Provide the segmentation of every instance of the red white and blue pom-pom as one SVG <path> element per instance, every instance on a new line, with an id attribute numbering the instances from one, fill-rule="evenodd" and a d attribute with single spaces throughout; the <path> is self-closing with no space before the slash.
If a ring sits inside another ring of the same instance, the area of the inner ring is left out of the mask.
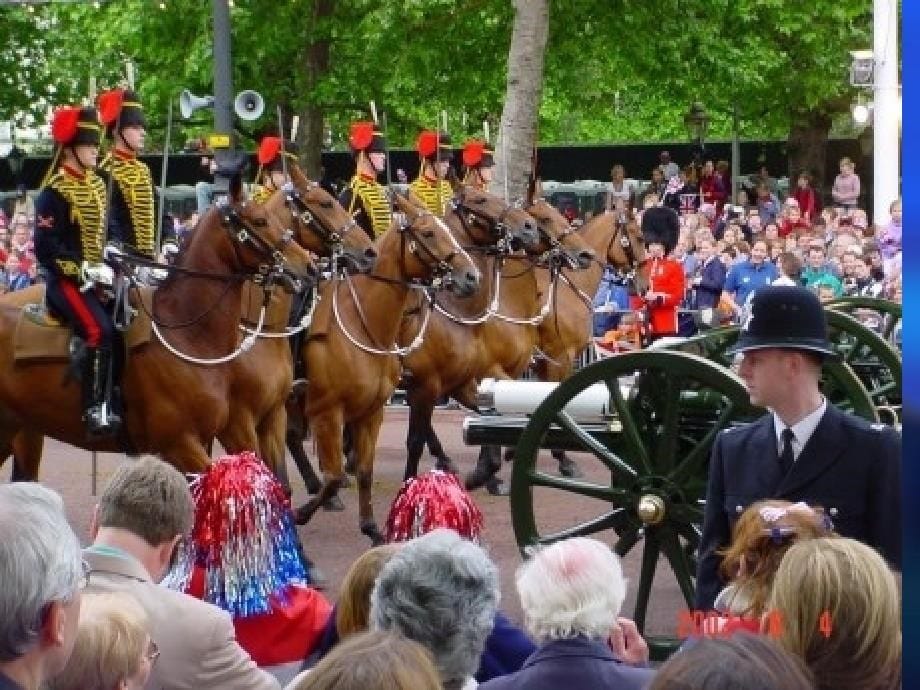
<path id="1" fill-rule="evenodd" d="M 460 483 L 456 475 L 438 470 L 432 471 L 406 481 L 400 489 L 391 506 L 386 523 L 386 538 L 388 542 L 401 542 L 421 536 L 437 528 L 450 528 L 465 538 L 475 542 L 479 541 L 483 525 L 483 513 Z"/>
<path id="2" fill-rule="evenodd" d="M 270 612 L 273 599 L 284 603 L 289 588 L 295 584 L 306 584 L 308 579 L 299 548 L 289 499 L 273 474 L 251 451 L 220 458 L 190 485 L 196 508 L 192 536 L 180 553 L 177 564 L 164 583 L 171 587 L 197 595 L 227 611 L 235 618 Z"/>

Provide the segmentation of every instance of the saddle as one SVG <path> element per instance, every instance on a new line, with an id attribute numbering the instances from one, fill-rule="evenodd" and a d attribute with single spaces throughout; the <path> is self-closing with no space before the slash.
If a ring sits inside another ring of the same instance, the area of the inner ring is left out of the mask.
<path id="1" fill-rule="evenodd" d="M 70 326 L 53 315 L 44 303 L 30 303 L 22 307 L 17 323 L 14 335 L 14 362 L 52 361 L 69 361 L 77 350 L 76 341 L 79 340 Z M 127 352 L 149 342 L 153 336 L 150 320 L 145 310 L 141 309 L 126 331 L 122 334 Z M 151 296 L 151 292 L 141 292 L 142 297 L 149 312 Z"/>

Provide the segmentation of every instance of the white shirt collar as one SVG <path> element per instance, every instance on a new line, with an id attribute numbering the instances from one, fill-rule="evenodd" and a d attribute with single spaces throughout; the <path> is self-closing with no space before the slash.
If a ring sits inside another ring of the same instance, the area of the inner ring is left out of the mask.
<path id="1" fill-rule="evenodd" d="M 822 396 L 821 404 L 812 412 L 790 427 L 795 437 L 792 442 L 794 458 L 797 459 L 823 417 L 827 407 L 827 400 Z M 777 448 L 780 452 L 783 445 L 782 434 L 786 427 L 785 423 L 774 412 L 773 416 L 774 422 L 774 429 L 777 442 Z"/>

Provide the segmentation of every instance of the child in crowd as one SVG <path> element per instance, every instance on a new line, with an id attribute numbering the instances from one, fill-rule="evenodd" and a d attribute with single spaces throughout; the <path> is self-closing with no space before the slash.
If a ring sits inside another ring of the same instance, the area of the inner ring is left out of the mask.
<path id="1" fill-rule="evenodd" d="M 848 211 L 857 207 L 860 195 L 860 180 L 859 176 L 855 174 L 855 167 L 851 159 L 847 157 L 840 158 L 839 166 L 840 172 L 835 179 L 832 190 L 832 197 L 835 203 Z"/>

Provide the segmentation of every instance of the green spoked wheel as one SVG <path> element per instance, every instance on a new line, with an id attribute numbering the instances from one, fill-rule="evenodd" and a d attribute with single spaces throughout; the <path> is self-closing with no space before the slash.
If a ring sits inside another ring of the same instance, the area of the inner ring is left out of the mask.
<path id="1" fill-rule="evenodd" d="M 825 303 L 827 308 L 846 313 L 856 318 L 878 316 L 880 321 L 880 334 L 883 339 L 893 344 L 892 337 L 897 327 L 901 324 L 902 316 L 902 305 L 896 302 L 879 298 L 865 297 L 841 297 Z"/>
<path id="2" fill-rule="evenodd" d="M 659 556 L 667 560 L 689 607 L 693 599 L 696 551 L 699 544 L 709 456 L 716 435 L 724 427 L 754 418 L 759 411 L 751 408 L 743 383 L 730 371 L 705 358 L 685 353 L 662 350 L 625 353 L 589 365 L 559 385 L 534 412 L 517 445 L 511 483 L 512 520 L 517 542 L 522 549 L 571 537 L 608 534 L 612 547 L 622 557 L 634 549 L 642 549 L 641 573 L 637 584 L 634 620 L 643 632 Z M 549 429 L 560 427 L 599 463 L 585 480 L 562 478 L 539 469 L 537 460 Z M 575 420 L 564 407 L 583 391 L 597 384 L 607 387 L 609 410 L 602 423 Z M 565 491 L 587 514 L 560 521 L 559 515 L 541 516 L 542 491 Z M 654 657 L 661 659 L 677 647 L 674 637 L 649 637 Z M 550 529 L 537 526 L 554 522 Z M 606 433 L 593 433 L 602 427 Z"/>

